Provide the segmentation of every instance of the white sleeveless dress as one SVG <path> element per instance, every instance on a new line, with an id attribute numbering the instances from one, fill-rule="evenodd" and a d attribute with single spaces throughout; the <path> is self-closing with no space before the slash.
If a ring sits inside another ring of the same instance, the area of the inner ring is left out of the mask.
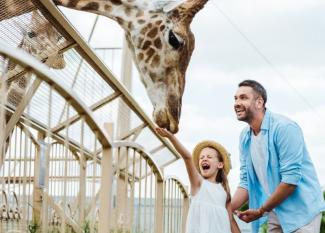
<path id="1" fill-rule="evenodd" d="M 213 183 L 207 180 L 203 180 L 200 189 L 196 195 L 192 197 L 188 215 L 187 220 L 186 229 L 186 233 L 231 233 L 230 222 L 228 213 L 226 209 L 226 202 L 227 196 L 225 191 L 223 187 L 220 183 Z"/>

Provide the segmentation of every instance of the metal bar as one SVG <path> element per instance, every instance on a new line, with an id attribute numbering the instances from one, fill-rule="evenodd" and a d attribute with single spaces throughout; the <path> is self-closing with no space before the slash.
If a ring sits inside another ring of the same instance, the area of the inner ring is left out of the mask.
<path id="1" fill-rule="evenodd" d="M 166 147 L 162 144 L 163 145 L 160 145 L 150 151 L 149 153 L 152 154 L 156 153 L 161 150 L 165 148 Z"/>
<path id="2" fill-rule="evenodd" d="M 146 123 L 143 123 L 138 126 L 132 129 L 126 134 L 121 136 L 122 137 L 117 140 L 125 140 L 129 137 L 135 134 L 137 134 L 138 131 L 140 131 L 147 126 Z"/>
<path id="3" fill-rule="evenodd" d="M 141 215 L 142 217 L 141 210 L 141 186 L 142 188 L 141 180 L 137 181 L 139 182 L 139 190 L 138 205 L 139 205 L 138 210 L 138 232 L 141 232 Z M 137 177 L 141 177 L 142 173 L 142 153 L 140 153 L 139 156 L 140 156 L 139 161 L 139 176 Z"/>
<path id="4" fill-rule="evenodd" d="M 30 71 L 30 69 L 28 68 L 26 68 L 17 74 L 13 76 L 8 78 L 8 83 L 10 83 L 17 79 L 21 77 Z M 63 53 L 69 50 L 70 49 L 74 48 L 78 45 L 75 43 L 68 45 L 60 50 L 59 50 L 58 54 Z M 40 62 L 44 63 L 48 58 L 49 57 L 45 57 L 45 58 L 40 61 Z"/>
<path id="5" fill-rule="evenodd" d="M 5 131 L 5 139 L 6 141 L 15 126 L 19 120 L 23 112 L 29 103 L 36 92 L 42 81 L 38 79 L 35 79 L 35 80 L 28 91 L 27 92 L 24 96 L 24 97 L 17 107 L 15 112 L 14 113 L 11 117 L 9 121 L 6 126 Z M 32 77 L 27 77 L 30 78 Z"/>
<path id="6" fill-rule="evenodd" d="M 126 158 L 125 175 L 125 181 L 124 179 L 125 186 L 125 192 L 124 209 L 125 223 L 125 224 L 126 229 L 129 225 L 128 222 L 130 218 L 129 219 L 128 208 L 128 189 L 129 179 L 128 175 L 129 163 L 129 152 L 130 148 L 128 147 L 127 146 Z M 130 231 L 132 229 L 127 229 L 127 231 Z"/>
<path id="7" fill-rule="evenodd" d="M 69 99 L 71 104 L 78 113 L 82 115 L 84 114 L 86 119 L 87 124 L 88 124 L 92 131 L 99 131 L 99 139 L 102 145 L 110 147 L 111 143 L 107 137 L 103 130 L 94 119 L 94 118 L 91 112 L 85 105 L 76 95 L 72 93 L 70 89 L 56 79 L 51 77 L 55 76 L 44 64 L 40 64 L 37 60 L 26 53 L 22 51 L 15 49 L 9 48 L 6 44 L 5 46 L 1 41 L 0 46 L 0 54 L 5 54 L 12 59 L 16 61 L 20 64 L 25 67 L 31 67 L 35 72 L 38 77 L 44 81 L 51 84 L 61 95 L 64 99 Z"/>
<path id="8" fill-rule="evenodd" d="M 130 229 L 132 229 L 134 224 L 134 206 L 135 184 L 135 167 L 136 155 L 136 151 L 133 147 L 132 165 L 132 177 L 131 184 L 130 201 L 130 206 L 131 204 L 130 211 L 130 216 L 131 214 L 130 221 Z"/>
<path id="9" fill-rule="evenodd" d="M 153 194 L 153 173 L 151 173 L 150 176 L 150 210 L 149 214 L 150 218 L 150 222 L 149 227 L 151 233 L 153 231 L 152 224 L 154 219 L 152 214 L 153 206 L 152 208 Z"/>
<path id="10" fill-rule="evenodd" d="M 71 88 L 72 90 L 75 84 L 81 68 L 84 60 L 85 59 L 81 58 L 76 72 L 73 79 Z M 99 18 L 98 14 L 95 19 L 95 21 L 92 27 L 91 32 L 88 38 L 88 42 L 89 44 L 91 40 L 96 26 Z M 61 115 L 58 122 L 61 122 L 61 120 L 63 117 L 63 115 L 67 105 L 67 102 L 66 102 L 63 109 L 61 113 Z"/>
<path id="11" fill-rule="evenodd" d="M 67 210 L 66 209 L 67 203 L 66 204 L 67 190 L 67 181 L 66 177 L 67 177 L 68 168 L 67 159 L 69 155 L 68 143 L 69 133 L 69 124 L 67 121 L 67 124 L 65 128 L 66 130 L 65 134 L 64 151 L 64 161 L 63 178 L 64 176 L 63 185 L 63 196 L 62 200 L 63 204 L 63 211 Z M 60 220 L 62 221 L 60 231 L 61 229 L 61 233 L 65 233 L 66 229 L 66 220 L 64 219 Z M 67 104 L 66 119 L 70 118 L 69 117 L 70 109 L 70 104 L 68 100 Z M 51 127 L 51 125 L 48 126 Z"/>
<path id="12" fill-rule="evenodd" d="M 115 92 L 114 93 L 101 100 L 89 107 L 89 108 L 91 111 L 95 111 L 106 104 L 107 104 L 112 101 L 119 97 L 121 94 L 122 93 Z M 53 128 L 52 131 L 54 133 L 56 133 L 63 129 L 65 129 L 64 128 L 68 121 L 70 125 L 74 123 L 80 119 L 80 115 L 76 115 L 72 117 L 61 123 Z"/>
<path id="13" fill-rule="evenodd" d="M 106 233 L 110 232 L 111 228 L 111 223 L 110 219 L 112 218 L 111 197 L 112 193 L 113 166 L 112 159 L 112 149 L 109 147 L 104 147 L 103 150 L 102 162 L 101 177 L 100 198 L 99 217 L 99 223 L 98 232 L 101 233 Z M 105 124 L 105 127 L 108 133 L 112 137 L 113 132 L 113 128 L 112 124 Z"/>
<path id="14" fill-rule="evenodd" d="M 65 219 L 66 222 L 71 226 L 72 226 L 73 230 L 77 233 L 81 233 L 83 232 L 79 225 L 71 218 L 67 215 L 66 214 L 64 210 L 59 206 L 56 204 L 55 203 L 53 199 L 45 192 L 44 193 L 44 199 L 47 200 L 48 203 L 50 207 L 54 209 L 55 211 L 59 215 L 61 219 Z"/>
<path id="15" fill-rule="evenodd" d="M 87 163 L 85 159 L 83 147 L 84 143 L 84 118 L 83 116 L 81 119 L 81 137 L 80 141 L 81 147 L 79 165 L 80 171 L 80 175 L 79 202 L 79 225 L 82 225 L 85 219 L 85 213 L 86 185 L 86 176 L 87 172 L 86 171 L 87 167 Z"/>
<path id="16" fill-rule="evenodd" d="M 156 178 L 156 194 L 155 213 L 155 221 L 154 232 L 156 233 L 160 233 L 164 232 L 164 190 L 164 182 L 157 177 Z"/>
<path id="17" fill-rule="evenodd" d="M 144 181 L 144 187 L 145 185 L 144 190 L 144 232 L 148 232 L 146 230 L 147 226 L 146 224 L 147 214 L 146 216 L 147 212 L 146 213 L 147 209 L 147 186 L 148 176 L 146 175 Z M 146 173 L 147 175 L 148 166 L 147 162 L 146 164 L 145 162 L 145 175 Z"/>
<path id="18" fill-rule="evenodd" d="M 43 196 L 47 194 L 44 190 L 47 190 L 49 186 L 49 168 L 51 148 L 50 145 L 51 132 L 48 130 L 46 130 L 47 146 L 45 162 L 43 163 L 46 163 L 45 173 L 44 183 L 44 187 L 42 194 Z M 42 232 L 47 232 L 48 230 L 48 223 L 47 225 L 48 219 L 48 198 L 45 198 L 42 204 L 42 221 L 41 219 L 42 227 L 41 225 Z M 52 85 L 50 86 L 49 95 L 49 102 L 48 117 L 48 121 L 47 123 L 49 129 L 51 126 L 52 113 L 52 109 L 53 89 Z"/>

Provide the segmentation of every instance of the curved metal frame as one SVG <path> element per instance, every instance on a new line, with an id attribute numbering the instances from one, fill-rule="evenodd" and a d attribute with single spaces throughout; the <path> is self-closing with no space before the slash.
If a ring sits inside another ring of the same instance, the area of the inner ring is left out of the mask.
<path id="1" fill-rule="evenodd" d="M 98 132 L 98 139 L 101 143 L 103 147 L 111 147 L 112 144 L 110 138 L 106 134 L 104 130 L 98 125 L 88 107 L 67 87 L 63 84 L 58 81 L 59 79 L 55 78 L 55 74 L 51 72 L 49 68 L 46 65 L 42 64 L 36 59 L 24 51 L 18 49 L 4 44 L 3 42 L 0 42 L 0 53 L 14 60 L 19 64 L 25 67 L 31 68 L 38 78 L 44 81 L 54 88 L 58 93 L 66 99 L 68 99 L 79 115 L 84 115 L 86 122 L 92 130 L 94 132 Z"/>
<path id="2" fill-rule="evenodd" d="M 171 180 L 175 181 L 178 186 L 182 192 L 184 196 L 184 198 L 189 198 L 190 196 L 188 190 L 184 187 L 187 187 L 175 176 L 167 176 L 164 181 L 166 181 L 170 179 Z"/>
<path id="3" fill-rule="evenodd" d="M 126 147 L 133 148 L 138 152 L 148 161 L 152 164 L 157 173 L 157 177 L 159 181 L 163 181 L 164 180 L 163 175 L 160 169 L 156 163 L 152 158 L 150 154 L 144 150 L 144 148 L 140 145 L 134 142 L 128 141 L 115 141 L 113 145 L 117 148 L 120 147 Z"/>

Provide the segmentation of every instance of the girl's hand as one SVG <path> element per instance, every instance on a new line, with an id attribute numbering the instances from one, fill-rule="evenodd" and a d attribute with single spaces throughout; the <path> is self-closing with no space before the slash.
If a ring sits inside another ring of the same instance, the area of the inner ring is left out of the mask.
<path id="1" fill-rule="evenodd" d="M 156 130 L 156 131 L 160 136 L 170 138 L 174 135 L 165 129 L 157 127 Z"/>

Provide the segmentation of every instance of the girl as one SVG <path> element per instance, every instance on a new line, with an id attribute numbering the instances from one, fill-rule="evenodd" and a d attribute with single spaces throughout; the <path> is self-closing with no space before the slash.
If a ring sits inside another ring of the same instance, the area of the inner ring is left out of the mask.
<path id="1" fill-rule="evenodd" d="M 157 133 L 163 137 L 167 137 L 178 151 L 184 160 L 189 177 L 191 188 L 191 203 L 187 219 L 186 229 L 186 233 L 236 233 L 240 231 L 232 213 L 230 202 L 230 193 L 227 179 L 227 175 L 230 169 L 230 163 L 226 149 L 221 145 L 212 141 L 204 141 L 198 144 L 194 149 L 192 156 L 188 150 L 181 144 L 175 136 L 165 129 L 160 128 L 156 128 Z"/>

